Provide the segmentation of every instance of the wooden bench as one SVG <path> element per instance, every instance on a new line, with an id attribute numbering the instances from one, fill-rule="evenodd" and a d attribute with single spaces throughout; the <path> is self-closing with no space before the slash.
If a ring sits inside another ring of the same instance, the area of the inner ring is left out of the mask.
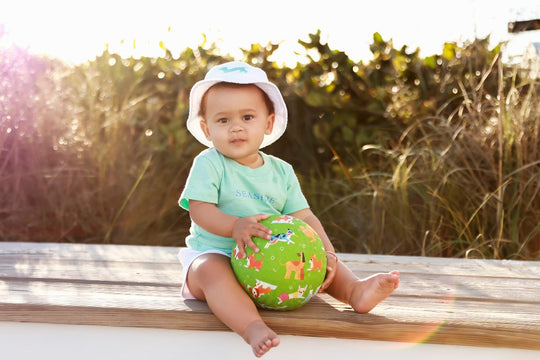
<path id="1" fill-rule="evenodd" d="M 318 337 L 459 345 L 540 350 L 540 262 L 479 260 L 345 254 L 338 255 L 359 277 L 396 269 L 401 271 L 401 284 L 398 290 L 368 314 L 357 314 L 349 307 L 324 294 L 318 296 L 304 307 L 290 312 L 261 311 L 263 318 L 277 333 Z M 63 324 L 75 324 L 214 331 L 227 331 L 226 327 L 212 315 L 205 303 L 191 300 L 185 301 L 179 296 L 181 267 L 176 257 L 179 248 L 104 245 L 14 243 L 0 242 L 0 321 Z"/>

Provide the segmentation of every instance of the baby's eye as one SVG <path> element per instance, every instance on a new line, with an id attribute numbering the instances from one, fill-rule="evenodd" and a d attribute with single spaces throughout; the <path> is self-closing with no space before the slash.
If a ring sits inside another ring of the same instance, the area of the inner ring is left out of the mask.
<path id="1" fill-rule="evenodd" d="M 227 123 L 228 121 L 228 119 L 226 118 L 221 118 L 217 120 L 218 123 L 223 124 Z"/>
<path id="2" fill-rule="evenodd" d="M 255 117 L 252 115 L 244 115 L 243 118 L 243 120 L 251 120 Z"/>

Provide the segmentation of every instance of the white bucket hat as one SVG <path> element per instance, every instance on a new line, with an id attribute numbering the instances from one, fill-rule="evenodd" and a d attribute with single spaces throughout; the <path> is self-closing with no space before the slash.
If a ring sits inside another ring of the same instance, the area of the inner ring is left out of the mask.
<path id="1" fill-rule="evenodd" d="M 262 69 L 254 67 L 244 62 L 229 62 L 214 67 L 207 73 L 204 79 L 196 83 L 192 88 L 190 94 L 189 116 L 187 122 L 187 128 L 196 139 L 207 147 L 213 147 L 212 142 L 207 139 L 202 130 L 200 124 L 202 118 L 199 114 L 200 104 L 204 95 L 209 88 L 217 83 L 224 82 L 240 84 L 253 84 L 257 86 L 267 94 L 274 105 L 275 119 L 272 134 L 265 135 L 260 148 L 266 147 L 274 142 L 282 136 L 286 129 L 287 123 L 287 109 L 283 98 L 277 86 L 268 81 L 267 75 Z"/>

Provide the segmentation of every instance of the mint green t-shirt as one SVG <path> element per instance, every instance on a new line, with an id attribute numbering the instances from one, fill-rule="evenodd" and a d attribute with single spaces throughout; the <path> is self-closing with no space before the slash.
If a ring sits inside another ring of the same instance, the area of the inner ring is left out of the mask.
<path id="1" fill-rule="evenodd" d="M 291 165 L 281 159 L 260 152 L 264 162 L 263 166 L 253 169 L 242 165 L 224 156 L 214 148 L 209 148 L 200 153 L 194 160 L 185 186 L 179 200 L 179 205 L 189 211 L 189 200 L 196 200 L 215 204 L 222 211 L 233 216 L 244 217 L 259 214 L 289 214 L 309 207 L 300 187 L 298 180 Z M 199 226 L 192 221 L 190 233 L 186 239 L 186 246 L 201 251 L 215 249 L 230 253 L 235 242 L 232 238 L 227 238 L 210 233 Z"/>

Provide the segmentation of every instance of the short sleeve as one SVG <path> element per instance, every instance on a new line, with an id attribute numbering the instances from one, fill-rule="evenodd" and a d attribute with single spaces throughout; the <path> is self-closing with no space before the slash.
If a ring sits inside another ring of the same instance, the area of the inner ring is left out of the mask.
<path id="1" fill-rule="evenodd" d="M 194 160 L 184 188 L 178 202 L 181 207 L 186 210 L 189 210 L 189 200 L 195 200 L 217 204 L 219 195 L 221 173 L 216 163 L 212 161 L 209 157 L 199 155 Z"/>
<path id="2" fill-rule="evenodd" d="M 291 166 L 288 170 L 287 195 L 287 199 L 282 212 L 284 214 L 288 214 L 305 209 L 310 207 L 303 193 L 298 179 Z"/>

